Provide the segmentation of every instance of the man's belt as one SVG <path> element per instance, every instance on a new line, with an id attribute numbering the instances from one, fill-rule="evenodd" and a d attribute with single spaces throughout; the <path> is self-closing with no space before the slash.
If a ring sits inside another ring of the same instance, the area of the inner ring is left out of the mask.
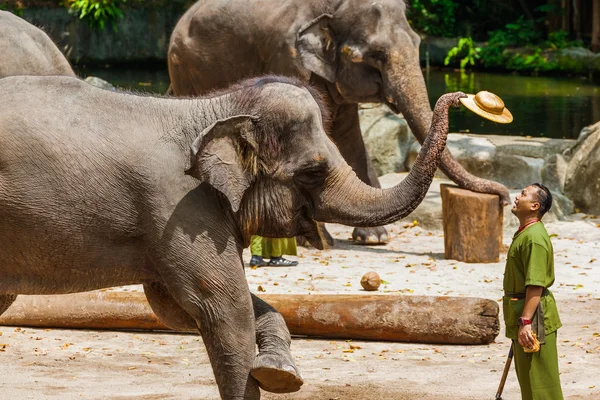
<path id="1" fill-rule="evenodd" d="M 532 331 L 535 332 L 537 337 L 540 344 L 545 344 L 545 339 L 544 316 L 544 311 L 540 300 L 532 318 Z M 526 295 L 525 293 L 513 293 L 505 292 L 506 297 L 521 299 L 525 299 Z M 549 290 L 545 288 L 540 296 L 543 297 L 549 294 Z"/>
<path id="2" fill-rule="evenodd" d="M 504 295 L 506 297 L 516 298 L 519 299 L 523 299 L 526 297 L 526 293 L 517 293 L 505 292 Z M 547 296 L 550 292 L 547 288 L 544 288 L 542 292 L 541 297 Z"/>

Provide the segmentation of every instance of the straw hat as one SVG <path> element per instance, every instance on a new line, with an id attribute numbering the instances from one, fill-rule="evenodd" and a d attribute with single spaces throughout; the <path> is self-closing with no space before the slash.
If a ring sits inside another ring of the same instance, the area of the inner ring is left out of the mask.
<path id="1" fill-rule="evenodd" d="M 474 95 L 469 93 L 467 98 L 459 98 L 465 107 L 477 114 L 485 118 L 498 123 L 509 123 L 513 121 L 513 117 L 509 110 L 505 106 L 501 98 L 491 92 L 485 91 L 481 91 Z"/>

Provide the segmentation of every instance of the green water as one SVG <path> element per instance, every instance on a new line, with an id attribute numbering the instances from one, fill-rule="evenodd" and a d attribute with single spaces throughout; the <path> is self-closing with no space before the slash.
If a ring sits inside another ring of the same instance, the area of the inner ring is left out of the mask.
<path id="1" fill-rule="evenodd" d="M 474 133 L 557 138 L 577 138 L 582 128 L 600 120 L 600 86 L 586 79 L 572 78 L 522 76 L 509 74 L 467 73 L 439 70 L 430 70 L 425 76 L 431 102 L 433 107 L 438 97 L 444 93 L 460 90 L 469 93 L 476 93 L 482 89 L 498 94 L 504 101 L 506 106 L 514 116 L 514 121 L 510 124 L 499 124 L 485 120 L 462 107 L 450 114 L 450 132 L 470 132 Z M 164 94 L 169 86 L 168 73 L 166 69 L 91 69 L 77 68 L 77 73 L 82 77 L 93 75 L 101 78 L 120 88 L 131 90 Z"/>
<path id="2" fill-rule="evenodd" d="M 460 90 L 466 93 L 476 93 L 482 90 L 490 91 L 501 97 L 515 119 L 509 124 L 500 124 L 485 120 L 463 107 L 451 113 L 450 120 L 450 132 L 469 132 L 485 134 L 495 134 L 557 138 L 577 138 L 582 128 L 600 120 L 600 86 L 586 79 L 524 76 L 505 74 L 448 72 L 440 71 L 431 71 L 425 75 L 432 106 L 435 100 L 443 93 Z"/>

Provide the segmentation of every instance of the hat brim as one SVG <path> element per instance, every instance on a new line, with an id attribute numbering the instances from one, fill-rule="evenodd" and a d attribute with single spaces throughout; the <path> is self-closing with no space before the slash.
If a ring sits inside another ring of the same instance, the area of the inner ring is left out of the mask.
<path id="1" fill-rule="evenodd" d="M 505 107 L 501 114 L 497 114 L 491 113 L 482 109 L 475 103 L 474 99 L 475 95 L 471 94 L 467 94 L 468 98 L 460 98 L 460 100 L 465 107 L 484 118 L 499 123 L 507 124 L 513 122 L 513 117 L 509 110 Z"/>

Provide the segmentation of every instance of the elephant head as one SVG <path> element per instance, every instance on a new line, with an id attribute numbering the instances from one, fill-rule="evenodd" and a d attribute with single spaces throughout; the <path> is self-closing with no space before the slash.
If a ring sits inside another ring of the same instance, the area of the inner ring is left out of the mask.
<path id="1" fill-rule="evenodd" d="M 396 187 L 384 190 L 368 186 L 357 177 L 326 133 L 328 115 L 318 93 L 305 84 L 286 78 L 264 78 L 254 82 L 250 90 L 232 92 L 228 101 L 233 116 L 219 120 L 208 127 L 198 136 L 192 145 L 190 163 L 187 173 L 209 184 L 227 198 L 232 211 L 238 220 L 245 242 L 253 234 L 272 237 L 288 237 L 303 235 L 317 248 L 324 248 L 316 221 L 340 223 L 346 225 L 367 227 L 384 225 L 405 217 L 415 209 L 427 192 L 445 145 L 448 127 L 448 110 L 451 105 L 458 106 L 458 98 L 466 96 L 460 92 L 443 95 L 438 102 L 430 132 L 409 175 Z"/>
<path id="2" fill-rule="evenodd" d="M 420 38 L 411 28 L 405 15 L 406 6 L 404 1 L 392 0 L 363 1 L 359 0 L 341 0 L 331 12 L 322 14 L 301 27 L 297 34 L 296 45 L 304 67 L 327 82 L 327 86 L 332 98 L 338 103 L 380 102 L 386 104 L 395 112 L 403 114 L 416 138 L 423 144 L 431 124 L 432 112 L 424 79 L 420 66 L 419 55 Z M 478 178 L 470 174 L 446 151 L 443 155 L 440 166 L 444 173 L 461 186 L 478 192 L 497 193 L 507 205 L 509 200 L 508 190 L 500 184 Z"/>

